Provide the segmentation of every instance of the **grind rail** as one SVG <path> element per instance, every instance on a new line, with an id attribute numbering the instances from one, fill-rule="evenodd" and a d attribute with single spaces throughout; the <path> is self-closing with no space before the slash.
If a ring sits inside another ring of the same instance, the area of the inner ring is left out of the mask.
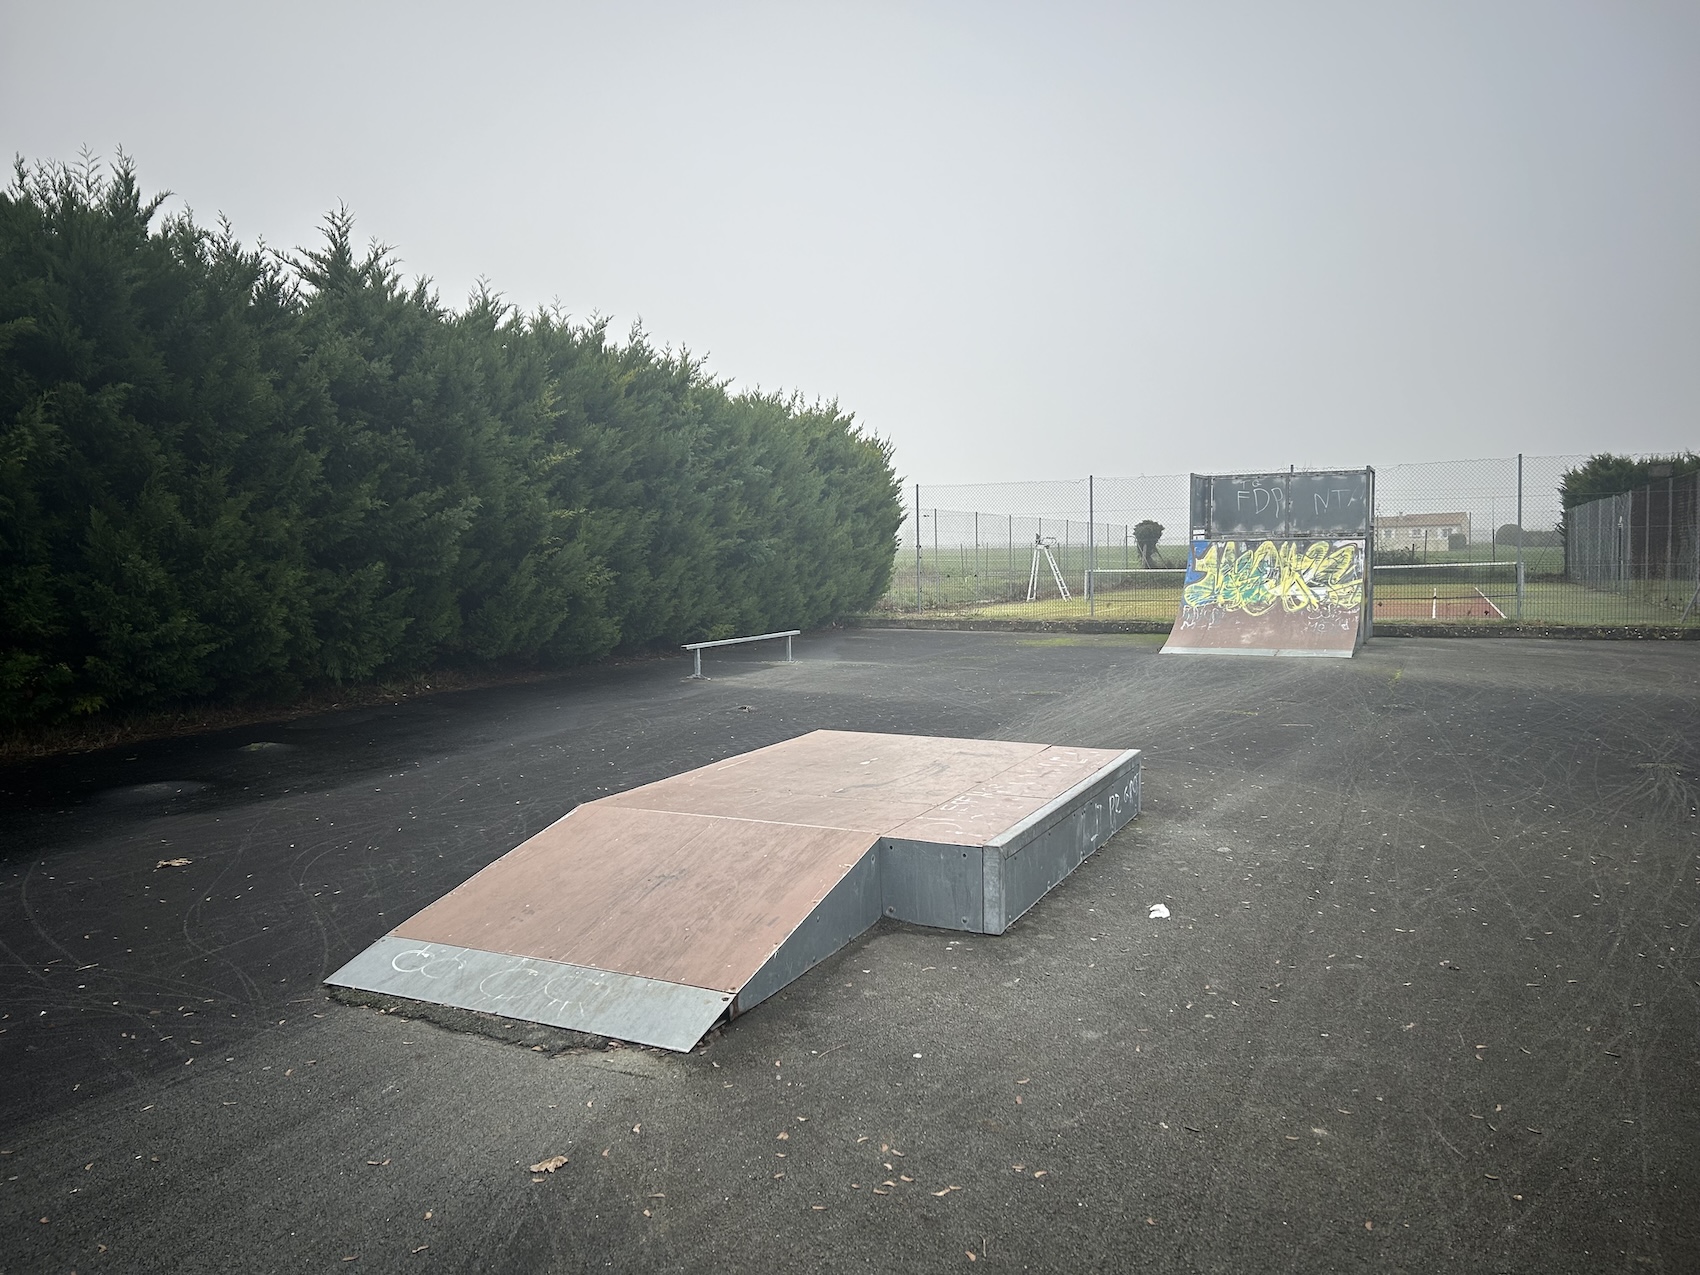
<path id="1" fill-rule="evenodd" d="M 790 630 L 779 632 L 696 643 L 683 645 L 682 649 L 692 651 L 694 659 L 694 670 L 690 678 L 703 679 L 701 650 L 707 648 L 718 647 L 784 638 L 786 643 L 786 663 L 794 663 L 792 652 L 792 639 L 800 634 L 801 630 Z"/>

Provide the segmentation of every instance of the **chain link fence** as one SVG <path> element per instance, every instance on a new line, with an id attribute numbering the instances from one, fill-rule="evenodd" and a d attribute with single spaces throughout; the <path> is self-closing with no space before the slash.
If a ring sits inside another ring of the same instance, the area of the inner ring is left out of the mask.
<path id="1" fill-rule="evenodd" d="M 1376 470 L 1375 551 L 1376 620 L 1480 624 L 1634 627 L 1700 624 L 1696 560 L 1700 533 L 1700 478 L 1692 474 L 1565 511 L 1560 488 L 1566 473 L 1587 463 L 1586 456 L 1544 456 L 1402 465 Z M 892 582 L 878 609 L 887 614 L 1010 620 L 1088 619 L 1172 624 L 1179 610 L 1188 552 L 1189 477 L 1169 475 L 912 487 Z"/>
<path id="2" fill-rule="evenodd" d="M 1668 477 L 1637 489 L 1574 506 L 1567 512 L 1565 527 L 1567 578 L 1599 594 L 1610 595 L 1639 610 L 1678 612 L 1677 624 L 1695 621 L 1700 607 L 1700 472 Z"/>

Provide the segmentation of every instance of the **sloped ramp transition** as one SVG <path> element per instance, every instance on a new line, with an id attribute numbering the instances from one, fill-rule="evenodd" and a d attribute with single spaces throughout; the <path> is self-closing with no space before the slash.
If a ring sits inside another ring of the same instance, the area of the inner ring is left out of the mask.
<path id="1" fill-rule="evenodd" d="M 1140 753 L 979 740 L 819 731 L 578 807 L 397 927 L 326 980 L 330 984 L 589 1032 L 681 1051 L 690 1050 L 715 1023 L 746 1011 L 886 917 L 957 930 L 998 935 L 1140 810 Z"/>
<path id="2" fill-rule="evenodd" d="M 1197 540 L 1191 545 L 1179 616 L 1162 650 L 1164 654 L 1352 657 L 1369 635 L 1366 603 L 1364 541 L 1347 539 L 1265 539 L 1257 541 Z"/>

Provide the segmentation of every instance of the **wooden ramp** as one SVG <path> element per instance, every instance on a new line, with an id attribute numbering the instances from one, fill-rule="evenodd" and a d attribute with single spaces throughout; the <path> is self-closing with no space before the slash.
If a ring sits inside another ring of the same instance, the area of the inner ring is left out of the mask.
<path id="1" fill-rule="evenodd" d="M 1352 657 L 1368 636 L 1364 541 L 1351 539 L 1290 538 L 1253 540 L 1195 540 L 1191 547 L 1179 616 L 1162 651 L 1167 654 Z"/>
<path id="2" fill-rule="evenodd" d="M 744 1012 L 859 935 L 881 917 L 998 935 L 1139 811 L 1139 754 L 1026 743 L 820 731 L 580 806 L 393 930 L 326 981 L 333 984 L 688 1051 L 714 1023 Z"/>

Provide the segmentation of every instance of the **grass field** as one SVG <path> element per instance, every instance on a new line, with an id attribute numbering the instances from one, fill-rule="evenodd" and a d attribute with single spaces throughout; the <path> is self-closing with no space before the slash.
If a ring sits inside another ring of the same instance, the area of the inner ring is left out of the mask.
<path id="1" fill-rule="evenodd" d="M 1375 579 L 1376 618 L 1390 620 L 1434 620 L 1473 625 L 1533 624 L 1567 626 L 1666 626 L 1679 624 L 1695 590 L 1692 582 L 1656 580 L 1628 582 L 1622 592 L 1601 590 L 1555 578 L 1526 575 L 1520 612 L 1513 568 L 1496 568 L 1480 574 L 1417 570 L 1378 570 Z M 922 574 L 920 613 L 939 618 L 1028 620 L 1093 619 L 1113 621 L 1172 621 L 1180 610 L 1183 573 L 1177 570 L 1138 577 L 1101 575 L 1092 601 L 1083 596 L 1084 566 L 1071 571 L 1058 557 L 1072 596 L 1062 600 L 1045 566 L 1037 599 L 1027 602 L 1027 563 L 1014 578 L 1004 572 Z M 880 609 L 886 612 L 917 613 L 913 556 L 906 577 L 899 574 Z M 1689 608 L 1686 625 L 1700 625 L 1700 606 Z M 1164 557 L 1172 559 L 1180 548 L 1168 545 Z"/>

